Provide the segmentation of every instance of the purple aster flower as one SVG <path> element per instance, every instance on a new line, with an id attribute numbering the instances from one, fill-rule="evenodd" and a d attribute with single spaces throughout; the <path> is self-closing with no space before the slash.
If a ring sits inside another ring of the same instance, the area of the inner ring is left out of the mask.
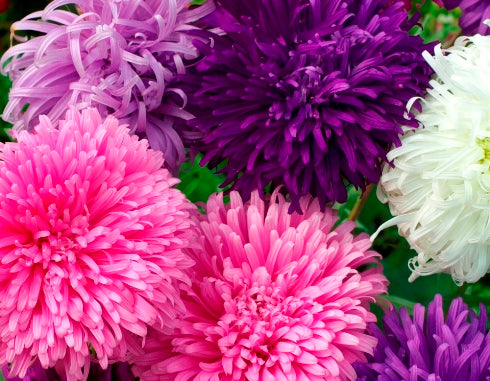
<path id="1" fill-rule="evenodd" d="M 129 364 L 125 363 L 116 363 L 109 365 L 107 369 L 103 370 L 98 364 L 91 364 L 89 373 L 87 379 L 93 381 L 109 381 L 113 380 L 122 381 L 135 381 L 136 379 L 131 370 Z M 54 368 L 44 369 L 39 362 L 37 362 L 29 368 L 24 378 L 14 377 L 8 377 L 9 370 L 7 366 L 3 367 L 2 372 L 6 378 L 7 381 L 66 381 L 66 377 L 60 376 Z"/>
<path id="2" fill-rule="evenodd" d="M 384 334 L 374 323 L 370 327 L 372 333 L 378 340 L 378 344 L 367 364 L 359 362 L 354 364 L 359 381 L 376 380 L 384 381 L 389 380 L 393 381 L 400 380 L 434 381 L 451 380 L 480 381 L 490 380 L 490 333 L 486 330 L 487 314 L 485 306 L 481 305 L 479 317 L 464 304 L 461 298 L 454 299 L 445 318 L 444 314 L 441 295 L 436 295 L 433 301 L 429 304 L 427 316 L 424 307 L 418 304 L 415 306 L 412 319 L 404 307 L 397 311 L 393 310 L 383 317 Z"/>
<path id="3" fill-rule="evenodd" d="M 399 143 L 400 123 L 416 127 L 418 123 L 406 113 L 405 104 L 411 97 L 423 94 L 432 72 L 420 54 L 426 48 L 420 37 L 408 35 L 408 31 L 416 22 L 415 18 L 408 20 L 401 1 L 389 6 L 388 1 L 316 0 L 217 0 L 217 12 L 208 18 L 227 33 L 211 35 L 211 44 L 197 43 L 205 56 L 183 80 L 190 89 L 190 110 L 198 117 L 188 122 L 205 133 L 203 141 L 194 146 L 204 153 L 203 162 L 215 167 L 226 159 L 227 163 L 221 171 L 227 175 L 226 185 L 231 183 L 247 199 L 253 189 L 285 184 L 292 202 L 290 211 L 300 210 L 298 199 L 309 192 L 322 202 L 346 200 L 346 182 L 364 189 L 367 183 L 379 180 L 381 164 L 390 145 Z"/>
<path id="4" fill-rule="evenodd" d="M 186 94 L 174 84 L 176 75 L 184 73 L 187 64 L 199 57 L 188 33 L 197 27 L 192 23 L 215 9 L 211 1 L 202 6 L 189 8 L 189 0 L 54 0 L 44 11 L 34 12 L 12 26 L 13 38 L 23 42 L 14 46 L 6 52 L 1 61 L 2 68 L 14 82 L 3 116 L 5 120 L 14 124 L 15 129 L 30 129 L 37 124 L 39 115 L 45 114 L 54 122 L 65 114 L 67 105 L 75 105 L 80 109 L 90 106 L 96 107 L 103 116 L 111 114 L 130 126 L 132 132 L 147 137 L 152 148 L 163 151 L 167 166 L 173 169 L 183 161 L 185 153 L 182 138 L 187 132 L 174 130 L 174 119 L 188 119 L 192 116 L 181 109 L 186 102 Z M 77 5 L 79 15 L 68 11 L 62 7 L 73 3 Z M 22 38 L 19 30 L 37 36 L 29 39 Z"/>
<path id="5" fill-rule="evenodd" d="M 475 34 L 490 35 L 490 27 L 482 22 L 490 18 L 490 0 L 443 0 L 444 6 L 449 10 L 460 7 L 462 13 L 459 20 L 459 24 L 462 30 L 462 34 L 466 36 L 470 36 Z"/>

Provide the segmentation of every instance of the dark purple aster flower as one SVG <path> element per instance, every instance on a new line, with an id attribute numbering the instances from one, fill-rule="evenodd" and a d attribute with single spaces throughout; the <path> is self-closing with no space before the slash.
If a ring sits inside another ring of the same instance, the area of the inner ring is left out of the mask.
<path id="1" fill-rule="evenodd" d="M 390 6 L 387 1 L 329 0 L 217 0 L 217 12 L 210 18 L 226 33 L 211 35 L 212 44 L 196 43 L 206 56 L 184 80 L 189 88 L 197 87 L 195 92 L 190 91 L 190 110 L 198 117 L 188 122 L 205 133 L 204 141 L 196 143 L 196 149 L 204 153 L 203 162 L 215 166 L 227 159 L 227 164 L 221 171 L 227 175 L 226 185 L 230 183 L 247 199 L 253 189 L 285 184 L 292 202 L 290 211 L 299 210 L 298 198 L 309 193 L 319 198 L 321 203 L 346 200 L 346 182 L 364 189 L 367 183 L 378 181 L 382 162 L 389 147 L 399 143 L 400 124 L 416 127 L 418 123 L 410 116 L 406 119 L 406 103 L 411 97 L 423 94 L 432 73 L 420 53 L 426 48 L 420 37 L 411 36 L 407 33 L 417 20 L 407 20 L 402 1 Z"/>
<path id="2" fill-rule="evenodd" d="M 360 381 L 376 380 L 383 381 L 409 380 L 420 381 L 486 381 L 490 380 L 490 333 L 486 330 L 487 314 L 485 306 L 481 305 L 479 317 L 465 305 L 460 297 L 452 301 L 447 316 L 444 317 L 441 295 L 436 295 L 433 301 L 429 304 L 427 316 L 424 307 L 418 304 L 415 306 L 412 319 L 404 307 L 398 311 L 393 310 L 383 317 L 384 334 L 374 323 L 370 327 L 372 333 L 378 340 L 378 344 L 374 352 L 374 357 L 370 358 L 366 364 L 358 362 L 353 365 Z"/>
<path id="3" fill-rule="evenodd" d="M 75 105 L 80 109 L 90 106 L 96 107 L 103 116 L 112 114 L 123 123 L 128 123 L 133 133 L 147 137 L 152 148 L 163 151 L 167 166 L 173 169 L 184 160 L 184 147 L 181 139 L 186 132 L 174 130 L 174 119 L 188 119 L 192 116 L 181 109 L 187 100 L 186 94 L 174 84 L 176 75 L 184 73 L 186 65 L 199 57 L 188 33 L 198 27 L 192 23 L 215 9 L 211 1 L 199 7 L 189 8 L 189 0 L 55 0 L 43 11 L 35 12 L 12 25 L 13 39 L 23 41 L 6 52 L 1 61 L 1 66 L 14 82 L 3 117 L 6 121 L 13 123 L 15 129 L 30 129 L 38 123 L 38 116 L 45 113 L 55 123 L 65 114 L 67 105 Z M 77 4 L 79 15 L 65 10 L 67 4 Z M 26 31 L 37 36 L 26 40 L 18 31 Z"/>
<path id="4" fill-rule="evenodd" d="M 47 369 L 43 369 L 40 363 L 38 362 L 33 365 L 29 367 L 24 378 L 16 377 L 8 377 L 9 373 L 9 366 L 7 365 L 1 369 L 2 373 L 7 381 L 61 381 L 60 377 L 55 370 L 51 368 Z"/>
<path id="5" fill-rule="evenodd" d="M 135 381 L 136 379 L 131 370 L 129 364 L 125 363 L 116 363 L 109 365 L 107 369 L 103 370 L 99 365 L 95 363 L 91 365 L 87 380 L 94 381 Z M 2 371 L 7 381 L 66 381 L 66 377 L 60 376 L 54 368 L 44 369 L 38 362 L 29 368 L 24 378 L 14 377 L 10 378 L 8 375 L 9 371 L 8 366 L 3 367 Z"/>
<path id="6" fill-rule="evenodd" d="M 490 18 L 490 0 L 443 0 L 444 6 L 450 10 L 459 6 L 461 9 L 461 16 L 459 20 L 459 24 L 462 30 L 462 35 L 470 36 L 475 34 L 490 35 L 490 27 L 482 22 Z"/>

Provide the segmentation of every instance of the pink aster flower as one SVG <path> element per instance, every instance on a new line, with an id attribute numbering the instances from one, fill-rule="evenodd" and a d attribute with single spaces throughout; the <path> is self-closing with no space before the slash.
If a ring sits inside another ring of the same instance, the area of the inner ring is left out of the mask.
<path id="1" fill-rule="evenodd" d="M 65 114 L 67 104 L 75 105 L 79 110 L 88 106 L 96 107 L 103 116 L 111 114 L 130 126 L 131 132 L 148 138 L 151 148 L 163 151 L 167 166 L 173 169 L 183 161 L 185 152 L 182 137 L 187 133 L 175 128 L 174 119 L 187 120 L 192 116 L 181 109 L 188 99 L 181 89 L 175 87 L 176 76 L 185 72 L 185 65 L 198 57 L 197 51 L 192 44 L 190 32 L 197 28 L 192 23 L 213 10 L 213 4 L 210 0 L 200 7 L 189 8 L 190 0 L 55 0 L 43 11 L 34 12 L 12 25 L 13 39 L 22 42 L 7 51 L 0 62 L 1 66 L 13 81 L 8 104 L 4 111 L 3 118 L 14 125 L 15 129 L 32 129 L 38 122 L 38 117 L 44 113 L 55 123 Z M 67 4 L 77 4 L 79 15 L 64 9 Z M 24 38 L 25 33 L 37 36 L 29 39 Z"/>
<path id="2" fill-rule="evenodd" d="M 368 235 L 354 237 L 351 233 L 355 223 L 348 222 L 334 228 L 337 218 L 336 213 L 329 208 L 322 214 L 318 200 L 308 196 L 300 199 L 302 214 L 288 214 L 289 203 L 276 190 L 268 202 L 262 201 L 255 190 L 249 203 L 244 205 L 238 193 L 232 191 L 230 204 L 224 206 L 222 194 L 212 196 L 207 204 L 207 215 L 201 217 L 201 250 L 192 250 L 192 256 L 196 262 L 196 272 L 192 289 L 184 299 L 187 310 L 185 317 L 177 322 L 175 333 L 170 337 L 151 332 L 146 342 L 145 355 L 131 359 L 136 363 L 132 371 L 143 380 L 222 380 L 290 380 L 353 380 L 356 376 L 351 364 L 357 360 L 365 361 L 365 353 L 372 353 L 377 340 L 365 333 L 366 324 L 377 320 L 369 310 L 369 303 L 386 291 L 387 283 L 377 259 L 380 254 L 369 250 L 370 243 Z"/>
<path id="3" fill-rule="evenodd" d="M 31 364 L 38 359 L 43 368 L 53 367 L 59 359 L 63 361 L 68 380 L 79 380 L 87 376 L 92 350 L 101 367 L 106 369 L 109 358 L 123 358 L 128 347 L 135 344 L 135 338 L 146 336 L 148 324 L 166 328 L 185 307 L 179 297 L 179 289 L 190 281 L 184 272 L 194 263 L 182 250 L 193 238 L 193 226 L 188 218 L 190 206 L 181 192 L 171 187 L 179 181 L 162 168 L 163 158 L 161 152 L 149 150 L 147 142 L 129 134 L 129 130 L 112 117 L 102 120 L 96 109 L 87 109 L 81 113 L 72 108 L 59 123 L 59 129 L 55 129 L 48 117 L 42 116 L 34 134 L 23 131 L 18 134 L 18 142 L 0 145 L 0 367 L 10 362 L 11 376 L 23 377 Z"/>

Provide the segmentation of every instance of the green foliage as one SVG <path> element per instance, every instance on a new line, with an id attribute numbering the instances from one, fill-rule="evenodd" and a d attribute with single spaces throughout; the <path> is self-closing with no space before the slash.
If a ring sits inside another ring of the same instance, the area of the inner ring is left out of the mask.
<path id="1" fill-rule="evenodd" d="M 193 162 L 189 160 L 184 163 L 180 169 L 179 176 L 181 183 L 176 187 L 183 192 L 190 201 L 195 202 L 206 202 L 211 194 L 222 191 L 219 184 L 222 184 L 225 178 L 223 175 L 219 175 L 206 167 L 200 167 L 199 162 L 202 156 L 198 155 Z"/>
<path id="2" fill-rule="evenodd" d="M 340 223 L 348 219 L 349 216 L 357 201 L 361 195 L 361 191 L 356 189 L 352 186 L 349 186 L 348 191 L 348 198 L 346 202 L 342 204 L 337 203 L 332 207 L 338 211 L 339 223 Z"/>
<path id="3" fill-rule="evenodd" d="M 0 75 L 0 110 L 4 109 L 8 101 L 8 93 L 10 89 L 11 85 L 10 80 L 6 77 Z M 10 140 L 10 138 L 7 131 L 11 128 L 10 124 L 0 119 L 0 141 L 5 142 Z"/>
<path id="4" fill-rule="evenodd" d="M 421 14 L 421 27 L 415 27 L 413 32 L 421 35 L 425 42 L 439 41 L 442 42 L 451 40 L 461 31 L 457 24 L 460 14 L 459 8 L 449 11 L 443 8 L 442 9 L 432 1 L 416 0 L 412 2 L 414 11 L 418 9 Z"/>

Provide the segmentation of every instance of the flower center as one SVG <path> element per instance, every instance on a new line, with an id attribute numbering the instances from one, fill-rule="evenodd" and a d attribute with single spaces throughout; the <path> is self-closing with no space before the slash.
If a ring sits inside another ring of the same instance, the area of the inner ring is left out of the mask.
<path id="1" fill-rule="evenodd" d="M 83 236 L 89 231 L 89 224 L 88 217 L 84 214 L 72 217 L 68 209 L 60 211 L 56 204 L 51 204 L 48 208 L 47 216 L 51 225 L 48 229 L 36 231 L 33 236 L 35 244 L 32 250 L 25 250 L 24 255 L 27 264 L 31 263 L 31 265 L 38 263 L 42 264 L 44 268 L 49 268 L 50 264 L 59 262 L 72 263 L 76 263 L 76 252 L 87 244 Z"/>
<path id="2" fill-rule="evenodd" d="M 317 67 L 309 66 L 293 73 L 281 82 L 280 86 L 287 95 L 287 102 L 284 103 L 285 111 L 283 117 L 287 120 L 293 120 L 299 117 L 303 120 L 307 118 L 318 118 L 318 113 L 315 106 L 317 93 L 320 92 L 322 80 L 322 71 Z"/>
<path id="3" fill-rule="evenodd" d="M 481 164 L 486 164 L 490 165 L 490 137 L 486 137 L 482 139 L 477 139 L 477 145 L 481 148 L 482 148 L 484 154 L 483 158 L 478 162 Z"/>
<path id="4" fill-rule="evenodd" d="M 224 357 L 242 371 L 259 372 L 262 367 L 272 368 L 276 366 L 280 357 L 282 362 L 293 363 L 298 353 L 285 353 L 279 356 L 285 346 L 296 347 L 296 343 L 291 342 L 289 338 L 284 338 L 290 330 L 297 331 L 295 336 L 300 342 L 303 338 L 302 333 L 308 334 L 311 330 L 308 326 L 311 319 L 311 310 L 312 304 L 296 297 L 281 295 L 281 288 L 276 285 L 265 285 L 247 287 L 229 302 L 226 314 L 221 317 L 219 325 L 223 330 L 224 335 L 219 341 L 220 350 Z M 310 318 L 305 318 L 306 310 L 310 310 Z"/>

